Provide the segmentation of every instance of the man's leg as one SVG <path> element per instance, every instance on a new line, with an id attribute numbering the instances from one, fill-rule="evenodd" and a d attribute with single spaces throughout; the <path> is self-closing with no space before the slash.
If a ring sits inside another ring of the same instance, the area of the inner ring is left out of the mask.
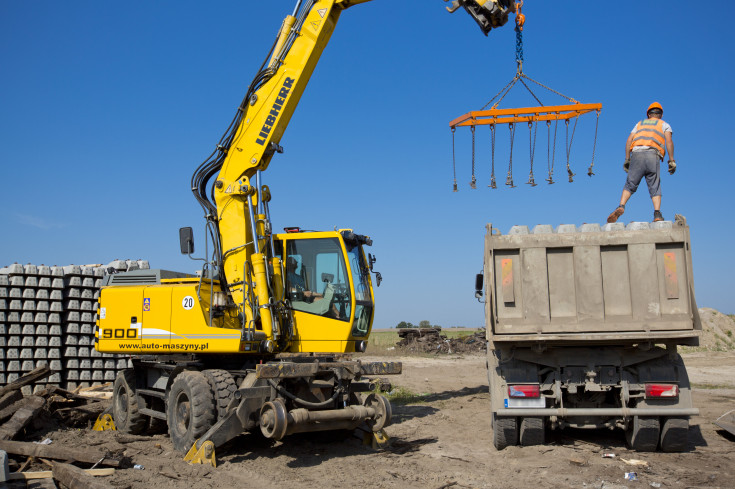
<path id="1" fill-rule="evenodd" d="M 660 211 L 661 203 L 661 195 L 657 195 L 652 197 L 652 201 L 654 209 L 654 211 Z"/>

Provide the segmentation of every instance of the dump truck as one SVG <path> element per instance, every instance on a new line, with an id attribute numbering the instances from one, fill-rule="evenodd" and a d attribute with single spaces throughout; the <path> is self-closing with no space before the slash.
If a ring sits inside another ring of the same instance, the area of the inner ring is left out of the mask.
<path id="1" fill-rule="evenodd" d="M 476 296 L 485 303 L 487 341 L 487 362 L 494 446 L 499 450 L 512 445 L 543 445 L 547 431 L 567 428 L 624 429 L 628 446 L 638 451 L 683 451 L 687 449 L 689 417 L 699 413 L 692 405 L 691 389 L 685 366 L 676 348 L 680 345 L 698 346 L 701 324 L 695 300 L 689 228 L 684 217 L 676 215 L 675 221 L 623 223 L 570 225 L 513 226 L 505 236 L 488 223 L 484 251 L 484 273 L 476 276 Z"/>

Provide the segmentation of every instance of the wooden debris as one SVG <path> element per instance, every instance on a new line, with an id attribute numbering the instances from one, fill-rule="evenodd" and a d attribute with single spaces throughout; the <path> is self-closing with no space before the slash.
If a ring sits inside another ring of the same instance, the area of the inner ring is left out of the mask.
<path id="1" fill-rule="evenodd" d="M 16 412 L 12 415 L 11 419 L 0 427 L 0 440 L 9 440 L 16 436 L 41 410 L 46 402 L 43 398 L 36 396 L 29 396 L 10 407 L 19 406 Z"/>
<path id="2" fill-rule="evenodd" d="M 114 474 L 114 469 L 93 469 L 83 470 L 72 465 L 55 462 L 52 471 L 54 479 L 70 489 L 110 489 L 112 486 L 105 482 L 95 480 L 93 476 L 101 476 Z"/>
<path id="3" fill-rule="evenodd" d="M 51 375 L 51 370 L 46 366 L 41 366 L 24 375 L 13 382 L 4 386 L 0 387 L 0 397 L 4 396 L 6 393 L 17 390 L 26 385 L 34 383 Z"/>
<path id="4" fill-rule="evenodd" d="M 88 414 L 95 414 L 105 410 L 109 405 L 109 403 L 105 401 L 99 401 L 83 405 L 67 407 L 59 409 L 55 412 L 64 413 L 72 410 L 77 411 L 81 411 Z"/>
<path id="5" fill-rule="evenodd" d="M 13 390 L 15 391 L 8 392 L 0 398 L 0 410 L 3 410 L 9 406 L 22 399 L 23 397 L 22 393 L 18 390 Z"/>
<path id="6" fill-rule="evenodd" d="M 20 467 L 18 470 L 18 472 L 22 472 L 33 462 L 34 458 L 35 457 L 29 456 L 26 460 Z"/>
<path id="7" fill-rule="evenodd" d="M 127 434 L 119 433 L 119 432 L 115 434 L 115 440 L 119 443 L 124 444 L 142 441 L 150 442 L 152 437 Z"/>
<path id="8" fill-rule="evenodd" d="M 52 478 L 44 478 L 42 479 L 31 480 L 27 482 L 27 489 L 59 489 Z"/>
<path id="9" fill-rule="evenodd" d="M 105 457 L 105 453 L 100 451 L 85 449 L 69 448 L 51 445 L 44 445 L 33 443 L 17 441 L 0 441 L 0 449 L 12 454 L 21 455 L 32 457 L 41 457 L 50 459 L 96 464 L 102 457 Z M 121 461 L 110 458 L 105 458 L 101 464 L 107 466 L 118 467 Z"/>

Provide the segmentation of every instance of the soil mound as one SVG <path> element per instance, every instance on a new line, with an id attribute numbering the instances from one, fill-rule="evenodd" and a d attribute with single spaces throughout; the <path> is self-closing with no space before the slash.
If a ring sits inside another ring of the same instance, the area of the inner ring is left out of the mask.
<path id="1" fill-rule="evenodd" d="M 481 330 L 472 334 L 455 338 L 451 338 L 442 334 L 440 328 L 411 328 L 398 330 L 400 339 L 396 347 L 408 353 L 462 354 L 481 353 L 485 354 L 486 348 L 485 329 Z"/>

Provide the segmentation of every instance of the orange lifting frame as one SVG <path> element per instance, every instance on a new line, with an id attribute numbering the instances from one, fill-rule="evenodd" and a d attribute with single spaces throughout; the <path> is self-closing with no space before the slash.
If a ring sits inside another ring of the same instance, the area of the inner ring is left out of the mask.
<path id="1" fill-rule="evenodd" d="M 458 127 L 527 122 L 571 119 L 592 111 L 598 111 L 602 110 L 602 104 L 580 104 L 521 108 L 509 109 L 495 109 L 469 112 L 451 121 L 448 125 L 453 129 Z"/>

